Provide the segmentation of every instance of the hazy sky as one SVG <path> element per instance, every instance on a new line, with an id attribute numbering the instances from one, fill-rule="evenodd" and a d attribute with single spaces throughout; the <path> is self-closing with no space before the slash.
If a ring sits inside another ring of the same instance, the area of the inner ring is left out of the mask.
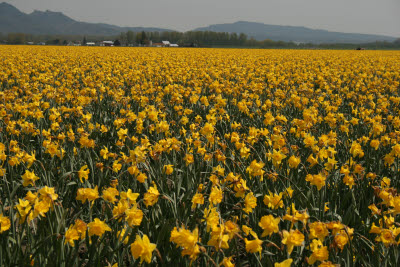
<path id="1" fill-rule="evenodd" d="M 380 34 L 400 37 L 400 0 L 195 0 L 70 0 L 5 0 L 22 11 L 29 13 L 36 9 L 43 10 L 59 11 L 76 20 L 88 22 L 101 22 L 123 26 L 152 26 L 184 31 L 217 23 L 229 23 L 241 20 L 271 24 L 299 26 L 304 26 L 316 29 L 323 29 L 335 31 Z"/>

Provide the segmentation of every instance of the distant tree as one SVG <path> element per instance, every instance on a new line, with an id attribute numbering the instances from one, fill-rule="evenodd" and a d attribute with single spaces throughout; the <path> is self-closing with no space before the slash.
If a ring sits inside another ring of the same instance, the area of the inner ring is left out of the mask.
<path id="1" fill-rule="evenodd" d="M 137 32 L 136 36 L 135 40 L 136 38 L 136 43 L 139 44 L 141 44 L 142 37 L 142 33 L 138 33 Z"/>
<path id="2" fill-rule="evenodd" d="M 154 42 L 159 42 L 157 43 L 161 42 L 160 36 L 160 32 L 153 32 L 151 36 L 151 40 Z"/>
<path id="3" fill-rule="evenodd" d="M 128 31 L 126 34 L 127 39 L 127 43 L 129 44 L 133 44 L 135 41 L 135 35 L 133 31 Z"/>
<path id="4" fill-rule="evenodd" d="M 233 45 L 237 45 L 238 43 L 238 37 L 237 33 L 231 33 L 229 39 L 230 44 Z"/>
<path id="5" fill-rule="evenodd" d="M 64 39 L 63 44 L 63 45 L 67 45 L 68 43 L 68 41 Z"/>
<path id="6" fill-rule="evenodd" d="M 276 46 L 275 42 L 269 39 L 265 39 L 264 41 L 261 41 L 261 47 L 264 48 L 270 48 Z"/>
<path id="7" fill-rule="evenodd" d="M 117 39 L 116 39 L 113 44 L 115 46 L 121 46 L 121 44 L 119 40 Z"/>
<path id="8" fill-rule="evenodd" d="M 59 45 L 60 44 L 60 40 L 58 39 L 55 39 L 47 41 L 48 44 L 51 45 Z"/>
<path id="9" fill-rule="evenodd" d="M 278 41 L 277 44 L 278 47 L 285 47 L 289 44 L 283 41 Z"/>
<path id="10" fill-rule="evenodd" d="M 86 36 L 83 37 L 82 45 L 86 45 L 87 43 Z"/>
<path id="11" fill-rule="evenodd" d="M 257 39 L 256 41 L 253 37 L 251 38 L 248 40 L 247 40 L 245 44 L 248 46 L 253 47 L 257 47 L 258 45 Z"/>
<path id="12" fill-rule="evenodd" d="M 26 40 L 25 34 L 21 33 L 9 33 L 7 36 L 7 42 L 10 44 L 23 44 L 27 41 Z"/>
<path id="13" fill-rule="evenodd" d="M 168 40 L 172 43 L 177 43 L 181 38 L 182 40 L 183 33 L 174 31 L 175 32 L 169 32 L 169 38 Z"/>
<path id="14" fill-rule="evenodd" d="M 169 32 L 165 31 L 163 32 L 161 32 L 161 37 L 160 35 L 161 40 L 169 40 L 170 39 Z"/>
<path id="15" fill-rule="evenodd" d="M 239 45 L 244 45 L 246 43 L 247 39 L 247 38 L 246 34 L 242 33 L 240 33 L 238 40 L 239 38 Z"/>
<path id="16" fill-rule="evenodd" d="M 394 41 L 394 42 L 396 45 L 400 45 L 400 38 L 399 38 Z"/>
<path id="17" fill-rule="evenodd" d="M 127 37 L 126 33 L 122 32 L 121 32 L 118 40 L 120 41 L 121 45 L 126 45 L 127 41 Z"/>
<path id="18" fill-rule="evenodd" d="M 148 39 L 146 34 L 145 31 L 142 31 L 141 36 L 140 44 L 144 45 L 148 43 Z"/>

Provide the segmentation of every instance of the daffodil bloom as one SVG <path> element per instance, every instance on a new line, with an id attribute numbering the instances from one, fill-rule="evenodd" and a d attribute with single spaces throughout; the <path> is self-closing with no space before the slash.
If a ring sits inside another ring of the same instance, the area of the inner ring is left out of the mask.
<path id="1" fill-rule="evenodd" d="M 264 204 L 273 209 L 283 208 L 284 207 L 283 198 L 283 194 L 282 192 L 278 194 L 273 193 L 269 192 L 269 195 L 265 195 L 263 200 Z"/>
<path id="2" fill-rule="evenodd" d="M 223 197 L 223 193 L 221 189 L 217 186 L 214 186 L 211 191 L 209 201 L 215 205 L 219 203 L 221 203 Z"/>
<path id="3" fill-rule="evenodd" d="M 291 267 L 293 261 L 294 260 L 290 258 L 290 259 L 285 260 L 279 263 L 277 261 L 274 265 L 274 267 Z"/>
<path id="4" fill-rule="evenodd" d="M 375 204 L 372 204 L 367 207 L 372 211 L 373 216 L 374 215 L 379 215 L 381 214 L 381 210 L 379 209 L 378 208 Z"/>
<path id="5" fill-rule="evenodd" d="M 79 240 L 79 235 L 77 231 L 77 230 L 70 226 L 70 228 L 66 231 L 65 236 L 65 244 L 67 243 L 72 247 L 76 246 L 74 241 Z"/>
<path id="6" fill-rule="evenodd" d="M 282 243 L 286 245 L 288 253 L 291 254 L 295 246 L 300 246 L 303 244 L 305 236 L 298 230 L 293 230 L 293 229 L 289 232 L 283 229 L 283 236 Z"/>
<path id="7" fill-rule="evenodd" d="M 396 237 L 399 233 L 400 231 L 396 231 L 396 235 L 391 229 L 381 229 L 380 233 L 376 238 L 375 240 L 383 243 L 385 247 L 389 247 L 391 245 L 395 245 L 397 244 Z M 344 241 L 344 238 L 343 239 Z"/>
<path id="8" fill-rule="evenodd" d="M 307 147 L 311 148 L 317 144 L 318 142 L 316 141 L 314 136 L 307 134 L 304 139 L 304 143 L 306 146 Z"/>
<path id="9" fill-rule="evenodd" d="M 45 213 L 46 214 L 49 211 L 50 207 L 51 204 L 49 202 L 37 199 L 36 199 L 34 204 L 32 212 L 30 214 L 29 220 L 31 220 L 38 217 L 39 215 L 42 217 L 46 217 Z"/>
<path id="10" fill-rule="evenodd" d="M 224 257 L 223 261 L 220 264 L 221 267 L 223 265 L 225 267 L 234 267 L 235 265 L 236 264 L 232 263 L 232 257 Z"/>
<path id="11" fill-rule="evenodd" d="M 201 133 L 205 135 L 209 135 L 214 133 L 214 129 L 213 125 L 209 123 L 205 123 L 204 127 L 202 128 Z"/>
<path id="12" fill-rule="evenodd" d="M 198 204 L 199 205 L 205 204 L 204 203 L 204 198 L 203 194 L 199 193 L 197 193 L 193 196 L 192 200 L 192 204 L 191 209 L 194 210 Z"/>
<path id="13" fill-rule="evenodd" d="M 119 191 L 116 189 L 112 187 L 110 187 L 108 188 L 103 190 L 102 193 L 102 198 L 107 201 L 113 203 L 115 203 L 117 200 L 116 196 L 120 195 L 119 194 Z"/>
<path id="14" fill-rule="evenodd" d="M 82 166 L 80 170 L 78 171 L 78 175 L 81 183 L 83 183 L 83 179 L 87 180 L 88 179 L 88 175 L 90 172 L 87 165 L 83 165 L 85 166 Z"/>
<path id="15" fill-rule="evenodd" d="M 288 161 L 290 169 L 291 168 L 297 168 L 301 161 L 300 158 L 293 156 L 291 156 Z"/>
<path id="16" fill-rule="evenodd" d="M 331 263 L 333 262 L 327 261 L 328 262 L 325 261 L 323 262 L 317 266 L 320 267 L 335 267 L 339 266 L 336 264 Z"/>
<path id="17" fill-rule="evenodd" d="M 174 172 L 173 165 L 171 164 L 167 164 L 169 165 L 164 165 L 163 169 L 166 174 L 168 175 L 172 174 L 173 170 Z"/>
<path id="18" fill-rule="evenodd" d="M 310 232 L 309 237 L 310 239 L 314 238 L 318 238 L 319 240 L 324 241 L 325 237 L 329 235 L 329 232 L 325 223 L 319 222 L 314 222 L 309 224 Z"/>
<path id="19" fill-rule="evenodd" d="M 322 244 L 321 240 L 315 239 L 313 239 L 311 244 L 310 247 L 311 251 L 313 252 L 311 256 L 309 257 L 308 262 L 311 265 L 315 263 L 317 261 L 322 261 L 320 262 L 327 260 L 329 256 L 328 248 Z"/>
<path id="20" fill-rule="evenodd" d="M 235 234 L 239 232 L 240 230 L 239 226 L 234 222 L 230 220 L 229 220 L 225 222 L 224 227 L 224 228 L 227 233 L 229 237 L 229 239 L 232 239 L 235 235 Z"/>
<path id="21" fill-rule="evenodd" d="M 194 158 L 192 154 L 186 154 L 185 158 L 183 159 L 186 161 L 186 165 L 189 165 L 193 163 L 194 162 Z"/>
<path id="22" fill-rule="evenodd" d="M 107 160 L 109 156 L 109 152 L 107 147 L 103 146 L 105 147 L 102 149 L 101 148 L 100 155 L 102 158 L 103 156 L 103 159 Z"/>
<path id="23" fill-rule="evenodd" d="M 272 162 L 275 167 L 279 167 L 277 166 L 281 165 L 281 161 L 287 157 L 279 150 L 275 150 L 274 148 L 271 158 L 272 158 Z"/>
<path id="24" fill-rule="evenodd" d="M 378 150 L 380 144 L 379 140 L 375 139 L 373 140 L 371 140 L 370 145 L 372 147 L 376 150 Z"/>
<path id="25" fill-rule="evenodd" d="M 235 197 L 237 197 L 244 198 L 246 191 L 250 190 L 249 189 L 247 186 L 247 183 L 245 179 L 239 178 L 239 180 L 234 183 L 234 191 L 236 192 Z"/>
<path id="26" fill-rule="evenodd" d="M 320 173 L 315 175 L 308 174 L 306 177 L 306 181 L 310 182 L 311 184 L 316 186 L 318 190 L 321 190 L 322 187 L 325 186 L 326 176 L 324 174 Z"/>
<path id="27" fill-rule="evenodd" d="M 37 191 L 40 195 L 40 199 L 51 204 L 56 200 L 58 199 L 58 194 L 55 193 L 55 188 L 53 187 L 48 187 L 46 186 Z"/>
<path id="28" fill-rule="evenodd" d="M 255 176 L 260 176 L 262 177 L 265 171 L 261 169 L 265 166 L 265 164 L 261 162 L 257 162 L 256 160 L 253 160 L 250 165 L 251 166 L 247 167 L 246 172 L 248 172 L 250 176 L 250 177 Z"/>
<path id="29" fill-rule="evenodd" d="M 345 175 L 343 178 L 343 183 L 347 185 L 347 187 L 348 185 L 351 190 L 353 186 L 354 186 L 355 182 L 355 181 L 352 175 Z"/>
<path id="30" fill-rule="evenodd" d="M 278 233 L 279 231 L 279 226 L 280 218 L 278 217 L 276 218 L 272 215 L 268 215 L 262 217 L 258 225 L 264 230 L 261 236 L 262 237 L 269 236 L 273 233 Z"/>
<path id="31" fill-rule="evenodd" d="M 26 217 L 29 213 L 30 214 L 32 207 L 29 202 L 30 201 L 19 199 L 19 204 L 18 204 L 14 207 L 18 210 L 18 214 L 20 218 L 20 223 L 26 222 L 25 221 Z"/>
<path id="32" fill-rule="evenodd" d="M 10 219 L 7 217 L 2 215 L 4 214 L 0 213 L 0 234 L 6 231 L 10 228 L 11 224 Z"/>
<path id="33" fill-rule="evenodd" d="M 275 120 L 275 119 L 271 112 L 269 112 L 264 115 L 265 120 L 264 118 L 263 123 L 267 126 L 272 124 Z"/>
<path id="34" fill-rule="evenodd" d="M 131 189 L 127 189 L 129 190 L 125 192 L 123 190 L 120 194 L 121 199 L 125 200 L 129 200 L 130 205 L 131 204 L 135 204 L 137 199 L 138 198 L 140 194 L 138 193 L 133 193 Z"/>
<path id="35" fill-rule="evenodd" d="M 210 245 L 216 247 L 214 248 L 218 250 L 221 249 L 228 249 L 229 247 L 228 240 L 229 242 L 229 235 L 227 234 L 225 234 L 225 227 L 224 225 L 220 225 L 220 226 L 215 227 L 212 229 L 211 236 L 210 240 L 207 243 L 207 245 Z"/>
<path id="36" fill-rule="evenodd" d="M 358 156 L 360 158 L 362 158 L 364 155 L 364 151 L 363 151 L 361 146 L 358 142 L 354 141 L 351 146 L 350 151 L 350 152 L 354 158 Z"/>
<path id="37" fill-rule="evenodd" d="M 340 232 L 335 235 L 334 239 L 335 245 L 343 251 L 344 247 L 349 241 L 349 237 L 347 233 L 343 230 L 340 231 Z"/>
<path id="38" fill-rule="evenodd" d="M 138 226 L 141 224 L 143 217 L 143 211 L 142 211 L 135 206 L 130 209 L 128 209 L 125 211 L 125 215 L 126 215 L 125 219 L 130 227 Z"/>
<path id="39" fill-rule="evenodd" d="M 34 174 L 36 173 L 26 170 L 24 174 L 24 175 L 21 176 L 23 180 L 23 186 L 25 187 L 29 185 L 34 185 L 35 181 L 39 179 L 39 177 Z"/>
<path id="40" fill-rule="evenodd" d="M 99 198 L 99 194 L 97 186 L 93 189 L 89 188 L 79 188 L 77 192 L 77 195 L 76 200 L 79 200 L 83 202 L 81 203 L 85 203 L 87 199 L 89 202 Z"/>
<path id="41" fill-rule="evenodd" d="M 91 236 L 96 235 L 100 237 L 107 231 L 112 231 L 112 229 L 103 221 L 97 218 L 95 218 L 93 222 L 91 222 L 87 225 L 88 229 L 89 236 Z"/>
<path id="42" fill-rule="evenodd" d="M 337 161 L 333 158 L 328 158 L 328 159 L 324 166 L 326 167 L 324 168 L 328 171 L 331 171 L 335 169 L 336 167 Z"/>
<path id="43" fill-rule="evenodd" d="M 121 230 L 117 232 L 117 234 L 119 241 L 124 243 L 125 245 L 128 244 L 129 240 L 129 235 L 126 235 L 127 228 L 126 227 Z"/>
<path id="44" fill-rule="evenodd" d="M 298 221 L 302 221 L 303 224 L 307 224 L 307 222 L 310 217 L 306 211 L 300 212 L 297 209 L 296 211 L 295 205 L 293 202 L 290 208 L 289 206 L 287 209 L 287 213 L 282 217 L 283 220 L 287 220 L 292 222 L 293 223 L 297 222 Z"/>
<path id="45" fill-rule="evenodd" d="M 28 191 L 24 199 L 29 201 L 29 202 L 31 205 L 35 203 L 35 201 L 38 197 L 38 192 L 33 193 L 30 191 Z"/>
<path id="46" fill-rule="evenodd" d="M 113 162 L 112 168 L 115 173 L 116 173 L 120 172 L 118 171 L 121 170 L 122 166 L 123 165 L 119 163 L 119 160 L 117 160 Z"/>
<path id="47" fill-rule="evenodd" d="M 24 162 L 28 163 L 27 168 L 30 168 L 32 165 L 36 160 L 35 155 L 35 151 L 31 151 L 33 152 L 31 154 L 25 153 L 24 158 Z"/>
<path id="48" fill-rule="evenodd" d="M 136 178 L 140 183 L 144 183 L 148 177 L 147 176 L 145 173 L 139 172 L 138 171 Z"/>
<path id="49" fill-rule="evenodd" d="M 151 186 L 148 190 L 144 195 L 144 202 L 146 206 L 146 207 L 151 206 L 152 206 L 156 203 L 157 203 L 159 195 L 160 195 L 159 191 L 157 189 L 156 185 Z"/>
<path id="50" fill-rule="evenodd" d="M 128 129 L 122 129 L 122 128 L 116 133 L 118 134 L 118 138 L 123 141 L 126 139 L 128 133 Z"/>
<path id="51" fill-rule="evenodd" d="M 200 241 L 199 238 L 198 231 L 197 227 L 192 233 L 190 230 L 183 228 L 179 228 L 179 229 L 175 227 L 171 232 L 170 241 L 176 243 L 177 247 L 181 247 L 183 248 L 182 252 L 182 256 L 189 255 L 192 260 L 196 259 L 200 253 L 200 248 L 198 244 L 196 244 Z"/>
<path id="52" fill-rule="evenodd" d="M 209 231 L 213 228 L 217 226 L 218 226 L 220 218 L 219 214 L 216 208 L 211 205 L 209 207 L 204 209 L 204 216 L 207 226 L 207 231 Z"/>
<path id="53" fill-rule="evenodd" d="M 393 198 L 392 203 L 393 209 L 390 210 L 390 212 L 394 214 L 395 215 L 396 215 L 400 214 L 400 196 L 397 196 Z M 380 214 L 380 211 L 373 210 L 375 214 Z M 370 209 L 370 206 L 369 207 Z"/>
<path id="54" fill-rule="evenodd" d="M 243 209 L 244 212 L 248 213 L 252 212 L 255 207 L 257 206 L 257 199 L 258 198 L 254 197 L 253 192 L 251 192 L 246 195 L 244 202 L 245 207 Z"/>
<path id="55" fill-rule="evenodd" d="M 78 233 L 80 237 L 80 239 L 84 239 L 86 236 L 87 224 L 83 221 L 79 219 L 76 219 L 75 222 L 74 226 L 73 226 L 74 228 Z"/>
<path id="56" fill-rule="evenodd" d="M 251 240 L 247 240 L 249 239 L 245 238 L 245 246 L 246 252 L 252 253 L 256 253 L 259 252 L 261 257 L 262 245 L 263 241 L 259 239 L 257 238 L 259 237 L 255 237 L 255 239 Z"/>

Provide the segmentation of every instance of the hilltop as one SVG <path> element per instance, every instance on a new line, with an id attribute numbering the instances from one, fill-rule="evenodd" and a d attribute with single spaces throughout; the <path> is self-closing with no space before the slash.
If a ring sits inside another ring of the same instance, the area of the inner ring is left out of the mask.
<path id="1" fill-rule="evenodd" d="M 131 30 L 135 32 L 146 31 L 157 31 L 161 32 L 166 31 L 172 31 L 172 30 L 160 28 L 140 27 L 123 27 L 101 23 L 90 23 L 77 21 L 60 12 L 46 11 L 35 11 L 29 14 L 24 13 L 8 3 L 2 2 L 4 3 L 0 3 L 0 32 L 5 33 L 21 33 L 42 35 L 43 34 L 81 35 L 114 35 Z"/>

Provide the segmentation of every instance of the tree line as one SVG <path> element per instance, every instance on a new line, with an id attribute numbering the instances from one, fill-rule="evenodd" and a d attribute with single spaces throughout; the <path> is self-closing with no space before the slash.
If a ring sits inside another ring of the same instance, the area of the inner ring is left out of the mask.
<path id="1" fill-rule="evenodd" d="M 356 49 L 361 47 L 367 49 L 400 49 L 400 38 L 393 42 L 377 42 L 362 44 L 342 44 L 344 43 L 330 44 L 296 43 L 292 42 L 276 41 L 267 39 L 262 41 L 255 40 L 254 38 L 250 38 L 244 33 L 239 34 L 235 33 L 204 31 L 198 31 L 178 32 L 174 31 L 154 32 L 137 32 L 127 31 L 115 36 L 93 36 L 71 35 L 36 35 L 20 33 L 10 33 L 5 35 L 0 33 L 0 43 L 15 44 L 25 44 L 29 42 L 36 44 L 42 42 L 51 45 L 65 45 L 78 42 L 84 45 L 88 42 L 98 42 L 108 40 L 113 40 L 115 44 L 126 46 L 145 46 L 151 43 L 159 43 L 165 39 L 180 46 L 213 47 L 237 47 L 260 48 L 309 48 L 332 49 Z"/>
<path id="2" fill-rule="evenodd" d="M 168 40 L 172 43 L 176 43 L 182 46 L 192 44 L 196 44 L 200 46 L 226 45 L 239 46 L 244 46 L 247 40 L 247 35 L 243 34 L 231 33 L 223 32 L 201 31 L 175 32 L 177 31 L 151 32 L 136 32 L 138 33 L 130 31 L 119 34 L 119 41 L 123 44 L 129 45 L 130 44 L 138 44 L 145 45 L 150 43 L 150 40 L 153 43 L 159 43 L 164 40 Z"/>

